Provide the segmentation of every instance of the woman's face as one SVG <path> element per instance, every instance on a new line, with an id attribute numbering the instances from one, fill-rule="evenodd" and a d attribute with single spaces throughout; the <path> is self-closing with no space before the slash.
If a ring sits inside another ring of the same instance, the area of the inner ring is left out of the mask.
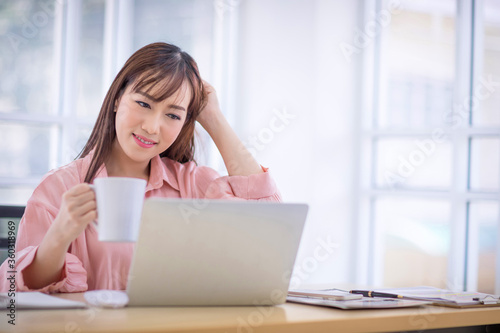
<path id="1" fill-rule="evenodd" d="M 113 146 L 113 152 L 118 153 L 121 159 L 129 160 L 136 163 L 148 163 L 154 156 L 158 155 L 171 146 L 178 136 L 185 122 L 191 94 L 189 87 L 186 83 L 174 94 L 163 101 L 154 100 L 155 88 L 148 93 L 141 91 L 132 91 L 132 83 L 128 86 L 117 103 L 115 123 L 116 133 L 116 141 Z"/>

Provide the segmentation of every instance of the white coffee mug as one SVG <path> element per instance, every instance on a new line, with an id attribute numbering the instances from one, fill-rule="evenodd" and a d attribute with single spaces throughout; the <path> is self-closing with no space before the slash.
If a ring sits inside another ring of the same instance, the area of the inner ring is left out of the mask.
<path id="1" fill-rule="evenodd" d="M 140 224 L 146 184 L 144 179 L 120 177 L 105 177 L 103 178 L 96 178 L 92 187 L 96 194 L 97 210 L 97 219 L 98 239 L 101 241 L 116 242 L 136 242 Z"/>

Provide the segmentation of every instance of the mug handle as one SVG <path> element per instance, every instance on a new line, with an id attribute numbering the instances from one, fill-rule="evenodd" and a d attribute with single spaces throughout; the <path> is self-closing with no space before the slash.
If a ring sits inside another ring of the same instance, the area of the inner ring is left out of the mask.
<path id="1" fill-rule="evenodd" d="M 94 192 L 95 194 L 96 192 L 95 185 L 93 184 L 88 184 L 88 185 Z M 95 228 L 98 230 L 98 225 L 96 220 L 93 220 L 92 222 Z"/>

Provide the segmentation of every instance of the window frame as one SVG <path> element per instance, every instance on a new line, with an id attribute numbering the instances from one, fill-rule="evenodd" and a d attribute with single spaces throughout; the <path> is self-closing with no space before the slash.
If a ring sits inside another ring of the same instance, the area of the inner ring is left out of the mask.
<path id="1" fill-rule="evenodd" d="M 382 236 L 381 226 L 376 225 L 374 207 L 377 198 L 396 195 L 412 198 L 426 197 L 447 200 L 451 206 L 450 227 L 451 237 L 446 286 L 451 289 L 468 290 L 477 290 L 478 272 L 478 240 L 468 236 L 471 229 L 469 218 L 469 206 L 472 201 L 480 200 L 500 202 L 498 192 L 484 192 L 472 191 L 469 186 L 471 139 L 479 137 L 491 137 L 500 138 L 499 128 L 473 127 L 471 121 L 472 104 L 467 106 L 467 121 L 463 121 L 456 128 L 443 130 L 449 136 L 452 149 L 452 179 L 449 191 L 422 189 L 378 188 L 375 181 L 376 141 L 385 137 L 396 138 L 400 137 L 427 138 L 434 128 L 411 128 L 381 129 L 377 128 L 377 114 L 380 104 L 381 52 L 384 32 L 380 25 L 376 25 L 374 41 L 363 52 L 361 77 L 363 102 L 360 112 L 361 126 L 357 143 L 359 149 L 358 160 L 359 180 L 355 182 L 356 190 L 353 194 L 353 202 L 357 203 L 353 212 L 354 223 L 353 232 L 353 262 L 356 263 L 351 269 L 352 280 L 358 284 L 379 286 L 383 284 L 383 272 L 384 268 Z M 457 8 L 455 22 L 456 31 L 455 64 L 456 75 L 453 99 L 453 105 L 464 102 L 464 96 L 472 98 L 474 89 L 481 73 L 481 59 L 478 55 L 482 49 L 483 19 L 481 15 L 484 2 L 480 0 L 456 1 Z M 365 3 L 361 21 L 364 27 L 373 17 L 373 13 L 379 16 L 383 5 L 383 0 Z M 495 292 L 500 294 L 500 245 L 496 250 Z M 497 237 L 497 244 L 500 244 L 500 231 Z M 500 227 L 500 212 L 497 221 Z"/>
<path id="2" fill-rule="evenodd" d="M 82 128 L 93 128 L 96 117 L 76 117 L 78 63 L 79 63 L 80 32 L 83 0 L 61 1 L 54 0 L 54 65 L 53 86 L 54 114 L 48 115 L 17 113 L 0 113 L 0 123 L 51 125 L 56 127 L 56 147 L 50 147 L 49 170 L 70 163 L 79 152 L 75 150 L 77 139 L 77 129 Z M 213 76 L 210 80 L 217 91 L 222 110 L 236 131 L 241 124 L 237 124 L 235 107 L 237 100 L 237 80 L 238 76 L 237 63 L 239 12 L 239 4 L 220 0 L 213 0 L 214 28 L 214 61 L 212 68 Z M 104 0 L 103 62 L 102 77 L 102 98 L 106 93 L 114 78 L 133 51 L 134 0 Z M 31 176 L 24 178 L 0 177 L 0 186 L 5 189 L 20 187 L 29 187 L 34 189 L 42 177 Z M 223 162 L 215 145 L 209 141 L 207 146 L 206 163 L 220 172 L 224 170 Z"/>
<path id="3" fill-rule="evenodd" d="M 67 151 L 73 153 L 77 130 L 81 126 L 92 127 L 94 120 L 75 116 L 73 112 L 75 108 L 77 84 L 76 75 L 77 71 L 80 28 L 82 0 L 72 1 L 54 1 L 54 56 L 55 72 L 52 83 L 55 88 L 53 92 L 54 107 L 55 111 L 53 115 L 47 115 L 16 113 L 0 113 L 0 122 L 24 124 L 53 125 L 57 128 L 56 147 L 50 148 L 49 169 L 68 163 L 77 156 L 68 157 Z M 27 186 L 35 187 L 40 182 L 40 177 L 34 177 L 20 178 L 0 177 L 0 183 L 4 187 Z"/>

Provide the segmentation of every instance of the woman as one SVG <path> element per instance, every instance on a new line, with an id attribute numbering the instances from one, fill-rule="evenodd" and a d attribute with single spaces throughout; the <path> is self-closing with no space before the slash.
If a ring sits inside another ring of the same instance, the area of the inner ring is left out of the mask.
<path id="1" fill-rule="evenodd" d="M 91 222 L 97 218 L 95 196 L 89 185 L 95 178 L 113 176 L 141 178 L 147 180 L 145 197 L 156 197 L 264 200 L 279 201 L 280 195 L 268 172 L 257 163 L 238 138 L 221 113 L 214 89 L 201 79 L 195 61 L 178 47 L 163 43 L 155 43 L 143 47 L 130 57 L 110 87 L 91 135 L 79 158 L 65 166 L 50 172 L 44 177 L 27 204 L 25 213 L 20 223 L 16 246 L 16 289 L 22 291 L 35 290 L 45 292 L 78 292 L 95 289 L 125 289 L 133 250 L 133 244 L 98 242 L 96 229 Z M 222 156 L 229 175 L 221 178 L 213 169 L 196 165 L 193 160 L 195 119 L 201 124 L 213 139 Z M 4 277 L 0 281 L 2 291 L 9 289 L 8 281 Z M 0 270 L 2 277 L 10 270 L 4 262 Z"/>

